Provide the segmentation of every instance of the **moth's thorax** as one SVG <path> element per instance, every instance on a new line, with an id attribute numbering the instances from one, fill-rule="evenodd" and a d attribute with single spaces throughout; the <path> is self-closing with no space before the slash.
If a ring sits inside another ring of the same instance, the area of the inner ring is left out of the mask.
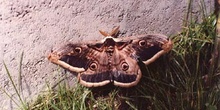
<path id="1" fill-rule="evenodd" d="M 116 44 L 115 40 L 111 37 L 109 37 L 105 39 L 104 44 L 105 48 L 105 52 L 109 53 L 110 55 L 114 52 L 115 48 L 115 44 Z"/>

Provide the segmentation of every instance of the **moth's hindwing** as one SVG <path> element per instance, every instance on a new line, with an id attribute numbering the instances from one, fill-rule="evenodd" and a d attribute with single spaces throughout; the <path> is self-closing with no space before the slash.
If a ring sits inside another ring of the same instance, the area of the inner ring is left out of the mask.
<path id="1" fill-rule="evenodd" d="M 135 85 L 139 82 L 142 75 L 141 71 L 140 70 L 138 63 L 137 65 L 137 61 L 133 56 L 132 58 L 133 49 L 129 46 L 130 44 L 121 49 L 120 50 L 118 49 L 115 50 L 115 56 L 112 58 L 113 62 L 114 60 L 113 65 L 115 65 L 112 70 L 112 74 L 114 81 L 114 85 L 122 87 L 130 87 Z"/>
<path id="2" fill-rule="evenodd" d="M 80 83 L 84 85 L 85 86 L 89 87 L 93 87 L 102 86 L 107 84 L 110 83 L 111 79 L 111 75 L 109 71 L 109 67 L 108 58 L 107 54 L 102 49 L 100 50 L 99 51 L 91 47 L 89 47 L 90 51 L 87 55 L 86 58 L 89 60 L 85 63 L 87 64 L 86 69 L 87 67 L 86 71 L 83 72 L 78 75 Z"/>

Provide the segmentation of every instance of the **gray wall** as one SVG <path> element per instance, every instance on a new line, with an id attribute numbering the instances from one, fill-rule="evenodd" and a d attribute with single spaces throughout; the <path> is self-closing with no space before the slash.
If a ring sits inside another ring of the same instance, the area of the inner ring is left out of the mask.
<path id="1" fill-rule="evenodd" d="M 45 89 L 45 82 L 48 81 L 51 83 L 57 80 L 60 74 L 57 70 L 57 66 L 48 62 L 46 56 L 54 46 L 61 45 L 69 41 L 73 42 L 93 40 L 101 39 L 102 35 L 97 31 L 100 29 L 106 31 L 111 31 L 114 26 L 120 26 L 121 35 L 125 36 L 152 33 L 159 33 L 167 35 L 173 35 L 181 31 L 182 25 L 187 8 L 188 0 L 123 0 L 119 1 L 115 0 L 18 0 L 0 0 L 0 74 L 0 86 L 6 90 L 13 94 L 15 93 L 9 80 L 2 62 L 4 60 L 13 78 L 17 84 L 19 64 L 20 57 L 23 50 L 24 54 L 22 65 L 22 90 L 25 98 L 30 99 L 41 91 Z M 0 109 L 12 109 L 13 107 L 12 103 L 4 93 L 0 92 Z M 207 11 L 209 15 L 210 10 L 213 10 L 213 0 L 205 0 Z M 201 13 L 199 12 L 201 3 L 197 1 L 194 5 L 194 14 L 198 15 L 198 19 Z M 16 94 L 12 96 L 16 98 Z"/>

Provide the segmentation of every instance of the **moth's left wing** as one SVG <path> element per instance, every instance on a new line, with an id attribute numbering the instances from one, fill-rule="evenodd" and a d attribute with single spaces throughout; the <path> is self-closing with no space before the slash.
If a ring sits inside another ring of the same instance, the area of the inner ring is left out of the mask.
<path id="1" fill-rule="evenodd" d="M 65 45 L 62 47 L 56 50 L 53 50 L 48 56 L 48 58 L 51 62 L 56 64 L 72 72 L 80 73 L 81 72 L 85 71 L 87 69 L 87 65 L 89 60 L 86 56 L 87 56 L 90 50 L 87 46 L 88 45 L 80 44 L 74 44 L 68 43 L 70 44 Z"/>

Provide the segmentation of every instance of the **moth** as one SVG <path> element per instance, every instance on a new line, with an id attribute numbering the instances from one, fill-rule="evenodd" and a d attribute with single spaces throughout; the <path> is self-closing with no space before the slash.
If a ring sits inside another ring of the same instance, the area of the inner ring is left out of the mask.
<path id="1" fill-rule="evenodd" d="M 96 87 L 103 86 L 110 83 L 114 84 L 115 86 L 126 87 L 131 87 L 136 85 L 140 80 L 142 76 L 142 73 L 138 62 L 142 61 L 146 65 L 147 65 L 153 62 L 159 57 L 164 54 L 170 51 L 172 48 L 173 43 L 167 36 L 159 34 L 153 34 L 125 37 L 115 38 L 119 30 L 119 26 L 108 33 L 102 31 L 99 32 L 105 37 L 102 40 L 82 43 L 69 43 L 65 45 L 57 50 L 53 50 L 48 56 L 49 61 L 62 67 L 72 72 L 78 73 L 78 82 L 87 87 Z"/>

